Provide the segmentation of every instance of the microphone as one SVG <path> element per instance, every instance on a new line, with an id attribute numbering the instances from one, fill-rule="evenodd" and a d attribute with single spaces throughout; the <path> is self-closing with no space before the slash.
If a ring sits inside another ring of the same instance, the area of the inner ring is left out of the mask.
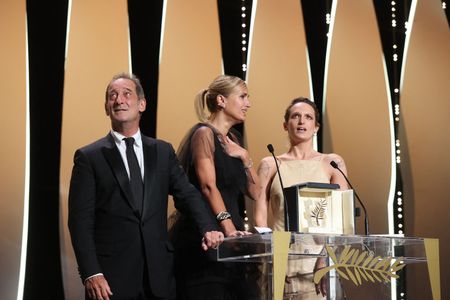
<path id="1" fill-rule="evenodd" d="M 343 176 L 348 184 L 354 192 L 356 198 L 363 209 L 364 213 L 365 232 L 365 236 L 369 234 L 369 225 L 367 212 L 365 207 L 363 203 L 357 194 L 356 191 L 351 184 L 347 177 L 339 167 L 335 161 L 331 161 L 330 164 L 333 168 L 337 169 Z"/>
<path id="2" fill-rule="evenodd" d="M 289 212 L 288 205 L 286 199 L 284 188 L 277 160 L 274 153 L 274 148 L 272 144 L 268 144 L 267 147 L 268 150 L 272 155 L 274 159 L 281 187 L 283 196 L 284 204 L 284 211 L 285 227 L 286 231 L 290 231 Z"/>

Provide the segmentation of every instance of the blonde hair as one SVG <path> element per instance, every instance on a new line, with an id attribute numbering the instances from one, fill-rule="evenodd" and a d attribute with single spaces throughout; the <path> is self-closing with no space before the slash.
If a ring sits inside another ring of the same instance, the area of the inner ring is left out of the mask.
<path id="1" fill-rule="evenodd" d="M 241 85 L 246 86 L 245 81 L 238 77 L 229 75 L 220 75 L 214 79 L 207 89 L 203 89 L 196 95 L 194 103 L 197 116 L 200 121 L 203 122 L 207 121 L 209 117 L 205 111 L 205 105 L 207 108 L 211 115 L 212 114 L 218 111 L 219 107 L 217 101 L 217 97 L 220 95 L 227 97 L 231 94 L 236 87 Z"/>

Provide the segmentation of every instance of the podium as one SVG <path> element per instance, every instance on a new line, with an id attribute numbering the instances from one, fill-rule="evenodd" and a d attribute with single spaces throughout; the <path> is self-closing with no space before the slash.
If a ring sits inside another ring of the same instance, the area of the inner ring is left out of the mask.
<path id="1" fill-rule="evenodd" d="M 258 263 L 267 266 L 267 286 L 261 288 L 268 292 L 260 299 L 283 299 L 283 290 L 287 265 L 292 262 L 305 259 L 322 257 L 328 261 L 327 267 L 318 271 L 314 275 L 314 280 L 320 280 L 319 276 L 327 276 L 328 280 L 327 299 L 344 299 L 344 293 L 347 299 L 359 299 L 359 297 L 350 297 L 350 293 L 365 295 L 368 300 L 367 295 L 376 294 L 376 299 L 396 299 L 395 290 L 397 274 L 407 265 L 427 264 L 430 283 L 425 283 L 424 288 L 429 288 L 434 300 L 440 300 L 438 240 L 433 239 L 393 236 L 371 236 L 320 234 L 288 232 L 275 232 L 263 234 L 256 234 L 247 236 L 228 238 L 218 247 L 217 258 L 218 262 Z"/>

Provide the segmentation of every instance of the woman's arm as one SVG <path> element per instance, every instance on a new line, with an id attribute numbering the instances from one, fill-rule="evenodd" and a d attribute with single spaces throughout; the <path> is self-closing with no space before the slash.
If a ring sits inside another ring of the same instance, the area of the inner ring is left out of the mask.
<path id="1" fill-rule="evenodd" d="M 274 176 L 276 172 L 276 169 L 274 161 L 272 157 L 267 157 L 262 159 L 258 168 L 257 174 L 259 178 L 259 183 L 261 192 L 259 196 L 256 200 L 254 206 L 254 218 L 255 226 L 262 227 L 268 227 L 267 217 L 268 215 L 268 203 L 270 196 L 270 187 Z"/>
<path id="2" fill-rule="evenodd" d="M 201 191 L 204 196 L 207 200 L 213 213 L 215 216 L 221 212 L 226 211 L 225 205 L 219 190 L 216 184 L 216 177 L 214 159 L 214 139 L 212 130 L 206 126 L 198 129 L 193 135 L 192 140 L 193 161 L 198 179 Z M 240 231 L 237 231 L 231 219 L 227 219 L 220 222 L 220 225 L 226 237 L 244 234 Z"/>

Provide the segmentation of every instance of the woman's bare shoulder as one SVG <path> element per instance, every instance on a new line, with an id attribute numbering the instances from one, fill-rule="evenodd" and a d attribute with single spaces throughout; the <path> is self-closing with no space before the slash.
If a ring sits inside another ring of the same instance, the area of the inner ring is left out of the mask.
<path id="1" fill-rule="evenodd" d="M 277 157 L 278 161 L 283 161 L 296 160 L 287 153 L 283 153 L 278 156 Z"/>
<path id="2" fill-rule="evenodd" d="M 269 182 L 276 172 L 276 167 L 274 158 L 271 156 L 267 156 L 262 159 L 259 164 L 257 173 L 261 182 Z"/>
<path id="3" fill-rule="evenodd" d="M 275 166 L 274 158 L 272 156 L 268 156 L 261 159 L 260 163 L 260 167 L 262 165 L 270 166 L 268 167 L 272 166 Z"/>
<path id="4" fill-rule="evenodd" d="M 325 160 L 327 162 L 335 161 L 337 163 L 344 162 L 344 159 L 339 155 L 335 153 L 331 153 L 327 154 L 323 154 L 324 156 L 323 160 Z"/>
<path id="5" fill-rule="evenodd" d="M 342 171 L 346 172 L 346 166 L 343 158 L 339 155 L 335 153 L 332 153 L 328 154 L 324 154 L 324 159 L 323 157 L 322 161 L 325 165 L 331 169 L 335 168 L 330 166 L 333 161 Z"/>

